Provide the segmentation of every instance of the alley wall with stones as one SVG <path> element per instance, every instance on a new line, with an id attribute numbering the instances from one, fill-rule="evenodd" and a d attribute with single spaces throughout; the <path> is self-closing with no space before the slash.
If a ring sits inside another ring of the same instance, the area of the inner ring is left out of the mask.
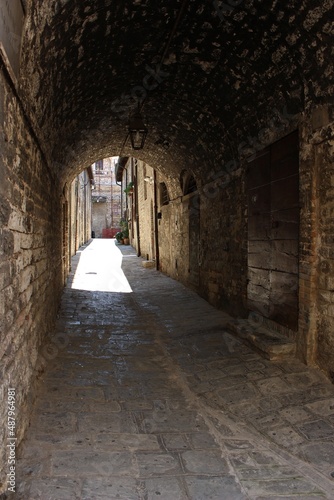
<path id="1" fill-rule="evenodd" d="M 190 286 L 211 303 L 235 316 L 247 317 L 254 309 L 249 303 L 248 227 L 247 159 L 240 158 L 236 168 L 222 172 L 212 181 L 199 187 L 198 192 L 200 202 L 192 205 L 190 196 L 183 196 L 181 190 L 170 204 L 160 208 L 163 216 L 159 222 L 160 266 L 162 271 Z M 298 327 L 293 330 L 286 329 L 280 322 L 273 322 L 260 316 L 259 320 L 278 331 L 295 339 L 297 346 L 297 357 L 305 363 L 318 366 L 333 381 L 333 306 L 334 302 L 333 287 L 333 193 L 333 152 L 334 142 L 333 109 L 329 106 L 320 106 L 294 116 L 291 122 L 277 128 L 273 141 L 278 140 L 295 130 L 299 130 L 299 211 L 300 223 L 298 235 Z M 198 280 L 195 284 L 190 275 L 191 271 L 189 237 L 189 222 L 191 214 L 197 211 L 200 227 L 198 243 Z M 266 259 L 264 248 L 258 258 Z"/>
<path id="2" fill-rule="evenodd" d="M 300 279 L 300 304 L 299 327 L 300 334 L 306 341 L 304 345 L 304 352 L 310 351 L 314 353 L 313 359 L 325 372 L 334 383 L 334 339 L 333 335 L 334 321 L 334 285 L 333 281 L 334 265 L 334 255 L 333 251 L 334 239 L 333 214 L 334 208 L 333 188 L 334 170 L 334 110 L 332 106 L 320 106 L 304 114 L 306 119 L 302 132 L 300 175 L 301 209 L 300 250 L 300 263 L 299 267 Z"/>
<path id="3" fill-rule="evenodd" d="M 37 139 L 30 126 L 13 82 L 1 59 L 0 78 L 0 275 L 0 377 L 2 381 L 0 412 L 0 462 L 5 463 L 7 431 L 7 388 L 12 387 L 17 389 L 16 402 L 17 416 L 16 438 L 20 441 L 29 422 L 29 415 L 34 384 L 43 366 L 43 359 L 37 354 L 45 336 L 52 331 L 58 307 L 63 283 L 62 262 L 62 235 L 60 195 L 55 179 L 48 169 Z"/>
<path id="4" fill-rule="evenodd" d="M 0 492 L 5 488 L 5 471 L 3 467 L 8 458 L 6 445 L 8 437 L 7 390 L 11 388 L 16 389 L 15 402 L 16 427 L 14 432 L 19 446 L 29 423 L 36 383 L 43 372 L 46 364 L 55 354 L 47 350 L 47 343 L 53 332 L 61 296 L 70 268 L 70 259 L 82 244 L 88 241 L 91 235 L 91 186 L 92 176 L 86 169 L 81 173 L 61 191 L 57 179 L 51 173 L 44 156 L 43 151 L 26 114 L 24 104 L 17 93 L 16 81 L 6 60 L 0 59 L 0 223 L 0 376 L 2 383 L 0 402 L 0 463 L 1 467 Z"/>
<path id="5" fill-rule="evenodd" d="M 65 262 L 63 266 L 64 274 L 64 281 L 66 280 L 70 266 L 70 260 L 75 254 L 79 247 L 87 242 L 91 238 L 92 232 L 92 188 L 93 176 L 92 172 L 88 173 L 88 169 L 84 169 L 72 182 L 65 191 L 65 198 L 63 201 L 63 233 L 62 237 L 63 251 L 63 255 Z"/>

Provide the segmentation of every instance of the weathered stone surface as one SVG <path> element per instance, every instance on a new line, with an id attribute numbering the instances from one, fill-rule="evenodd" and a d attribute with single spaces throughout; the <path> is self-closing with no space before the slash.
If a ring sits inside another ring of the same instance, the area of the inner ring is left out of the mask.
<path id="1" fill-rule="evenodd" d="M 218 477 L 208 478 L 204 476 L 200 477 L 188 477 L 186 480 L 187 486 L 189 490 L 191 498 L 198 500 L 206 498 L 212 500 L 226 497 L 235 499 L 236 500 L 244 500 L 246 497 L 240 487 L 232 477 Z"/>
<path id="2" fill-rule="evenodd" d="M 190 473 L 203 474 L 221 474 L 228 471 L 228 467 L 227 463 L 222 460 L 220 451 L 212 450 L 206 451 L 203 450 L 199 451 L 186 451 L 181 454 L 182 460 L 185 466 L 186 471 Z"/>
<path id="3" fill-rule="evenodd" d="M 18 492 L 21 497 L 22 494 L 22 498 L 33 498 L 37 500 L 42 500 L 46 498 L 56 498 L 60 500 L 70 500 L 74 498 L 79 490 L 79 481 L 74 480 L 63 477 L 61 478 L 55 478 L 47 484 L 45 482 L 45 478 L 37 478 L 27 489 L 24 484 L 21 485 Z"/>
<path id="4" fill-rule="evenodd" d="M 143 269 L 133 250 L 123 246 L 125 270 L 135 292 L 130 294 L 114 294 L 75 290 L 68 287 L 65 291 L 57 331 L 76 323 L 76 336 L 70 336 L 68 345 L 59 349 L 56 357 L 50 360 L 40 386 L 33 419 L 18 461 L 19 499 L 30 500 L 45 496 L 45 485 L 49 484 L 51 493 L 58 497 L 143 499 L 148 498 L 191 498 L 219 500 L 226 497 L 235 499 L 284 498 L 333 497 L 332 448 L 327 436 L 318 435 L 332 425 L 330 408 L 332 397 L 324 396 L 328 391 L 333 395 L 333 388 L 328 380 L 317 376 L 315 370 L 284 362 L 275 364 L 249 352 L 242 343 L 229 343 L 231 336 L 218 328 L 225 316 L 177 282 L 152 269 Z M 100 317 L 100 349 L 92 359 L 91 353 L 97 342 L 99 328 L 87 337 L 87 327 L 82 320 L 88 315 Z M 115 341 L 115 336 L 103 333 L 115 330 L 118 345 L 125 344 L 125 350 L 106 359 L 103 351 Z M 234 405 L 216 395 L 227 390 L 234 394 L 247 389 L 246 397 Z M 150 380 L 150 394 L 141 400 L 125 389 L 134 382 L 139 389 L 145 387 Z M 103 397 L 90 386 L 81 386 L 85 373 L 90 379 L 98 378 Z M 216 381 L 227 379 L 231 368 L 231 379 L 238 376 L 238 384 L 224 390 Z M 252 367 L 261 370 L 261 378 L 250 383 L 247 376 Z M 285 389 L 294 399 L 295 405 L 284 406 Z M 204 375 L 208 389 L 198 393 L 196 384 L 203 386 L 199 374 Z M 166 398 L 169 386 L 179 394 L 177 398 Z M 286 381 L 286 377 L 297 382 L 293 393 Z M 99 241 L 94 239 L 94 245 L 81 250 L 90 252 L 98 247 Z M 109 240 L 110 254 L 121 251 Z M 110 305 L 125 313 L 116 315 L 110 314 Z M 239 407 L 252 405 L 253 412 L 241 412 Z M 72 342 L 77 348 L 75 355 L 67 352 Z M 315 414 L 321 410 L 321 400 L 326 411 L 321 418 Z M 216 379 L 218 369 L 227 375 L 222 379 Z M 181 327 L 188 331 L 188 336 L 179 335 Z M 181 295 L 183 309 L 177 308 Z M 110 392 L 106 390 L 106 380 L 111 386 Z M 135 334 L 129 316 L 136 325 Z M 72 384 L 64 384 L 73 377 Z M 210 325 L 206 333 L 205 322 Z M 59 397 L 64 390 L 65 398 Z"/>
<path id="5" fill-rule="evenodd" d="M 86 479 L 84 482 L 81 496 L 82 500 L 89 500 L 92 498 L 96 498 L 96 500 L 105 500 L 111 498 L 116 498 L 122 500 L 139 500 L 140 497 L 138 492 L 139 488 L 138 488 L 135 480 L 130 478 L 125 478 L 113 480 L 93 478 L 95 479 Z"/>
<path id="6" fill-rule="evenodd" d="M 301 498 L 306 498 L 308 495 L 320 493 L 319 489 L 310 483 L 303 479 L 298 478 L 294 478 L 289 480 L 280 480 L 252 481 L 254 482 L 243 481 L 242 483 L 247 493 L 251 496 L 258 495 L 259 498 L 264 495 L 273 493 L 285 497 L 284 496 L 300 495 Z"/>
<path id="7" fill-rule="evenodd" d="M 138 469 L 134 462 L 132 455 L 127 452 L 121 452 L 91 451 L 84 454 L 78 454 L 76 451 L 70 450 L 65 451 L 60 451 L 56 453 L 51 461 L 51 470 L 53 475 L 66 476 L 70 468 L 74 467 L 76 477 L 86 477 L 99 475 L 108 477 L 111 475 L 132 477 L 138 474 Z"/>
<path id="8" fill-rule="evenodd" d="M 155 266 L 155 265 L 154 261 L 147 260 L 142 262 L 142 266 L 145 268 L 154 268 Z"/>
<path id="9" fill-rule="evenodd" d="M 298 426 L 299 431 L 303 433 L 309 439 L 324 439 L 334 437 L 334 427 L 325 421 L 323 420 L 316 420 L 318 421 L 309 422 Z"/>
<path id="10" fill-rule="evenodd" d="M 29 123 L 26 112 L 9 76 L 6 72 L 1 58 L 0 89 L 0 109 L 5 109 L 5 113 L 1 112 L 0 131 L 0 180 L 1 205 L 0 210 L 1 229 L 0 234 L 0 264 L 1 268 L 0 291 L 0 341 L 2 348 L 0 358 L 3 386 L 2 390 L 5 397 L 8 387 L 16 387 L 16 436 L 19 443 L 29 422 L 33 390 L 36 380 L 50 355 L 42 356 L 40 350 L 45 338 L 53 329 L 63 283 L 65 262 L 62 247 L 62 229 L 61 225 L 62 201 L 58 185 L 50 171 L 41 146 Z M 1 438 L 1 462 L 5 463 L 5 443 L 8 436 L 5 431 Z M 5 402 L 1 414 L 2 428 L 6 429 Z M 68 424 L 66 417 L 63 422 L 54 420 L 51 422 L 56 426 Z M 70 426 L 73 431 L 73 421 Z"/>
<path id="11" fill-rule="evenodd" d="M 267 359 L 276 360 L 294 357 L 296 353 L 296 346 L 294 341 L 281 334 L 271 331 L 267 328 L 260 328 L 258 325 L 254 327 L 251 323 L 246 320 L 235 320 L 228 324 L 228 328 L 249 345 L 252 346 L 264 355 Z"/>
<path id="12" fill-rule="evenodd" d="M 147 500 L 160 500 L 163 498 L 167 500 L 182 500 L 185 498 L 185 494 L 182 490 L 179 483 L 178 479 L 175 477 L 170 478 L 162 477 L 147 479 L 145 481 L 145 488 L 147 492 Z"/>
<path id="13" fill-rule="evenodd" d="M 75 213 L 76 192 L 83 193 L 87 182 L 71 184 L 76 175 L 98 158 L 134 155 L 127 137 L 127 117 L 140 101 L 149 132 L 145 148 L 135 153 L 137 159 L 156 169 L 158 183 L 165 183 L 172 203 L 159 205 L 160 269 L 195 289 L 218 308 L 245 318 L 252 307 L 246 292 L 249 277 L 247 224 L 249 212 L 247 189 L 249 160 L 269 146 L 298 129 L 299 164 L 298 205 L 300 224 L 298 235 L 298 279 L 293 293 L 298 293 L 298 324 L 293 333 L 298 359 L 310 364 L 316 363 L 330 379 L 334 379 L 333 298 L 333 113 L 332 3 L 315 0 L 254 2 L 249 0 L 225 7 L 222 2 L 163 1 L 159 7 L 144 1 L 111 2 L 107 0 L 16 2 L 26 6 L 22 40 L 18 31 L 7 33 L 5 50 L 22 45 L 17 83 L 2 52 L 0 56 L 0 263 L 3 276 L 0 281 L 1 371 L 4 389 L 10 385 L 17 387 L 18 437 L 24 436 L 31 401 L 28 395 L 45 364 L 64 348 L 60 342 L 40 348 L 52 329 L 57 314 L 61 290 L 68 274 L 73 248 L 89 238 L 89 223 Z M 118 392 L 146 399 L 162 390 L 148 385 L 140 387 L 128 379 Z M 217 360 L 226 345 L 232 350 L 237 347 L 227 336 L 225 345 L 203 346 L 197 362 Z M 104 360 L 128 352 L 129 341 L 104 347 Z M 151 227 L 143 239 L 143 258 L 154 250 L 155 235 Z M 267 305 L 264 274 L 257 270 L 257 281 L 262 311 Z M 329 396 L 313 387 L 298 398 L 303 403 Z M 185 311 L 176 336 L 190 336 Z M 103 325 L 103 318 L 83 316 L 79 320 L 86 325 Z M 295 248 L 288 240 L 279 249 L 278 262 L 288 261 L 284 249 Z M 275 220 L 265 221 L 260 229 L 280 233 Z M 213 379 L 196 386 L 198 395 L 215 386 Z M 178 398 L 181 392 L 165 385 L 166 397 Z M 201 318 L 202 332 L 210 324 L 210 312 Z M 72 345 L 68 357 L 75 356 L 82 346 Z M 99 347 L 94 345 L 90 357 L 100 359 Z M 294 392 L 280 399 L 294 405 Z M 197 193 L 186 191 L 192 176 Z M 246 385 L 259 378 L 249 370 Z M 281 321 L 276 326 L 278 332 L 289 336 Z M 194 354 L 199 346 L 188 343 L 189 352 Z M 272 275 L 279 281 L 281 270 L 273 269 Z M 283 296 L 290 293 L 283 278 Z M 182 309 L 181 293 L 175 309 Z M 273 305 L 285 298 L 275 295 Z M 3 408 L 0 423 L 6 422 Z M 145 220 L 151 225 L 151 211 Z M 243 403 L 232 396 L 233 404 Z M 3 445 L 0 459 L 5 460 Z"/>

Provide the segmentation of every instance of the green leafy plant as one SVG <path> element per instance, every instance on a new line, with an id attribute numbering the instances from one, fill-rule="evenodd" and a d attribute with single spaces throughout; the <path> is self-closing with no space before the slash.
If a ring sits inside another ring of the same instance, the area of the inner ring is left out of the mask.
<path id="1" fill-rule="evenodd" d="M 132 193 L 134 188 L 134 182 L 131 181 L 124 190 L 125 193 L 128 194 Z"/>
<path id="2" fill-rule="evenodd" d="M 121 231 L 123 236 L 123 238 L 129 238 L 129 234 L 128 221 L 124 219 L 121 219 L 120 224 Z"/>
<path id="3" fill-rule="evenodd" d="M 123 241 L 124 236 L 122 232 L 120 231 L 116 233 L 115 236 L 116 239 L 118 243 L 121 243 L 122 239 Z"/>

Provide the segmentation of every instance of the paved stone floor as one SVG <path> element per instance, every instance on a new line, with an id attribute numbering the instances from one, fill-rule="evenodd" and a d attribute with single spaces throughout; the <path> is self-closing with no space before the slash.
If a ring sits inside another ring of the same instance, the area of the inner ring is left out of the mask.
<path id="1" fill-rule="evenodd" d="M 44 351 L 48 362 L 42 378 L 32 421 L 20 453 L 17 498 L 28 500 L 158 499 L 162 500 L 195 499 L 231 500 L 248 499 L 334 499 L 334 387 L 319 372 L 294 361 L 273 363 L 262 358 L 224 330 L 228 315 L 213 308 L 191 291 L 153 269 L 144 269 L 131 247 L 120 247 L 123 254 L 123 269 L 129 281 L 110 262 L 121 262 L 121 253 L 112 240 L 94 240 L 74 258 L 74 271 L 79 258 L 86 266 L 72 278 L 64 292 L 59 320 L 50 345 Z"/>

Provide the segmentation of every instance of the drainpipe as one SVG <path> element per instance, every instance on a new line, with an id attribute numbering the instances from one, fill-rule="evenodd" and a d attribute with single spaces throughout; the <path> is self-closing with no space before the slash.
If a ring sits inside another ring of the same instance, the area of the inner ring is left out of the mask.
<path id="1" fill-rule="evenodd" d="M 76 201 L 76 205 L 75 224 L 75 253 L 76 253 L 79 247 L 78 244 L 78 236 L 79 220 L 78 222 L 79 216 L 79 181 L 78 177 L 76 177 L 75 184 Z"/>
<path id="2" fill-rule="evenodd" d="M 136 226 L 137 247 L 137 254 L 138 258 L 141 254 L 140 241 L 140 235 L 139 216 L 139 212 L 138 191 L 138 165 L 136 161 L 135 166 L 135 180 L 136 178 L 135 187 L 135 203 L 134 210 L 135 208 Z"/>
<path id="3" fill-rule="evenodd" d="M 158 215 L 157 194 L 157 178 L 156 171 L 154 168 L 154 215 L 155 233 L 155 237 L 156 257 L 156 269 L 159 270 L 159 244 L 158 223 Z"/>

